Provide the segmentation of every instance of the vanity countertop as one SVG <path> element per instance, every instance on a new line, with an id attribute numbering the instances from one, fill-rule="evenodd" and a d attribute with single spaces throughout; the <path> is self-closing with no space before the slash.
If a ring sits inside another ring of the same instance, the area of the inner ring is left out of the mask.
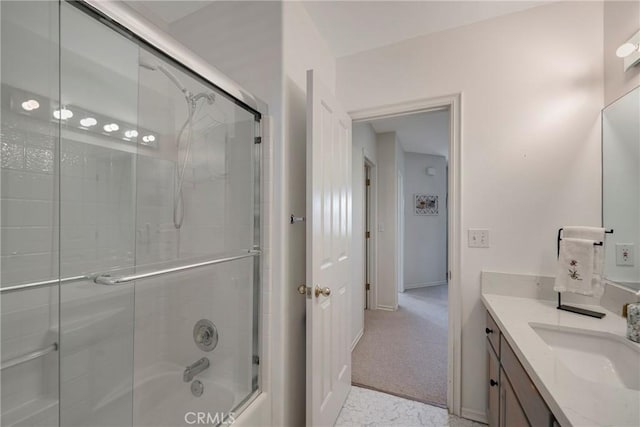
<path id="1" fill-rule="evenodd" d="M 543 324 L 563 328 L 574 328 L 599 333 L 609 333 L 624 338 L 626 333 L 626 319 L 599 306 L 579 306 L 607 313 L 602 320 L 555 309 L 556 305 L 553 301 L 483 293 L 482 300 L 533 382 L 561 426 L 640 426 L 640 391 L 616 387 L 587 380 L 573 374 L 553 351 L 532 328 L 530 323 Z M 634 347 L 640 345 L 629 341 Z"/>

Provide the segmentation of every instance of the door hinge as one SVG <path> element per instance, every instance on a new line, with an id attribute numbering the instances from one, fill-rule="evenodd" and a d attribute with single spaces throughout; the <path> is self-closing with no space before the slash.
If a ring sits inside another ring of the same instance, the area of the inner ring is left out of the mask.
<path id="1" fill-rule="evenodd" d="M 254 139 L 254 143 L 257 144 L 261 144 L 262 142 L 262 137 L 255 137 Z"/>
<path id="2" fill-rule="evenodd" d="M 370 238 L 370 231 L 366 231 L 366 237 L 367 239 Z"/>
<path id="3" fill-rule="evenodd" d="M 368 292 L 370 289 L 370 284 L 368 283 L 366 283 L 365 288 Z"/>
<path id="4" fill-rule="evenodd" d="M 255 355 L 254 354 L 252 358 L 253 360 L 253 364 L 258 365 L 260 364 L 260 361 L 259 356 Z"/>
<path id="5" fill-rule="evenodd" d="M 370 179 L 367 178 L 366 181 L 366 186 L 370 186 Z"/>
<path id="6" fill-rule="evenodd" d="M 452 275 L 451 271 L 448 271 L 448 279 L 451 280 L 452 276 Z"/>

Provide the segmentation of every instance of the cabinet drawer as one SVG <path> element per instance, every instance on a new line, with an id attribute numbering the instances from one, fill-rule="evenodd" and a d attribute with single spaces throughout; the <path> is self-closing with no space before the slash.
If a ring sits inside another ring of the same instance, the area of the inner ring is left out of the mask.
<path id="1" fill-rule="evenodd" d="M 514 392 L 518 399 L 522 408 L 528 419 L 531 426 L 538 427 L 550 427 L 555 419 L 550 411 L 511 348 L 503 337 L 501 337 L 501 355 L 500 359 L 503 368 Z"/>
<path id="2" fill-rule="evenodd" d="M 486 324 L 485 331 L 486 335 L 497 355 L 500 357 L 500 331 L 497 325 L 487 310 L 486 315 Z"/>

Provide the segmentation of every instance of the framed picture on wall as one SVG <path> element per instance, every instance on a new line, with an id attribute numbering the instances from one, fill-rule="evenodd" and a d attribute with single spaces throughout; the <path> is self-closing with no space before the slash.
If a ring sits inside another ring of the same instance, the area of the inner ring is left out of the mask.
<path id="1" fill-rule="evenodd" d="M 415 215 L 438 215 L 438 195 L 414 194 L 415 206 Z"/>

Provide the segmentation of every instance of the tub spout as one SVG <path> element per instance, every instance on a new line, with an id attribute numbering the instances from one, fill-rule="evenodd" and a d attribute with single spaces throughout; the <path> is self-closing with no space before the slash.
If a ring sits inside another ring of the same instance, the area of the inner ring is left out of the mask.
<path id="1" fill-rule="evenodd" d="M 184 382 L 188 382 L 192 381 L 195 376 L 207 369 L 210 365 L 208 358 L 204 357 L 194 363 L 188 366 L 185 370 L 183 374 L 183 378 Z"/>

